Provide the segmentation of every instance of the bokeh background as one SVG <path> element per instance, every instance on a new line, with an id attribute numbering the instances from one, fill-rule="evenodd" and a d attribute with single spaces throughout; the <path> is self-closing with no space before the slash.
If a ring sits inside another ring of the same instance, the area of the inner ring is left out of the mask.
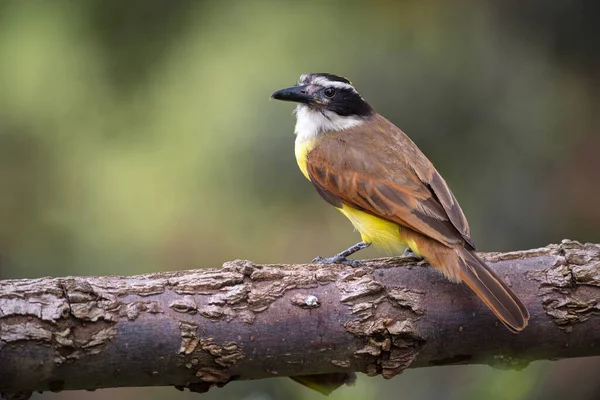
<path id="1" fill-rule="evenodd" d="M 141 273 L 155 271 L 219 266 L 228 259 L 245 258 L 260 262 L 300 262 L 339 251 L 359 239 L 345 218 L 321 200 L 297 169 L 293 155 L 293 105 L 268 100 L 271 91 L 291 85 L 305 72 L 332 72 L 349 77 L 372 106 L 405 130 L 429 157 L 446 178 L 465 211 L 480 250 L 506 251 L 541 246 L 566 238 L 600 243 L 600 45 L 599 2 L 590 1 L 507 1 L 468 0 L 394 1 L 148 1 L 93 0 L 79 1 L 4 1 L 0 2 L 0 278 Z M 443 367 L 411 370 L 389 381 L 361 376 L 357 387 L 338 390 L 331 399 L 597 399 L 599 359 L 589 359 L 534 363 L 521 372 L 495 370 L 486 366 Z M 316 399 L 322 397 L 284 378 L 252 382 L 238 382 L 202 395 L 202 399 Z M 35 395 L 34 399 L 198 399 L 198 395 L 165 387 Z M 370 248 L 364 255 L 378 255 Z"/>

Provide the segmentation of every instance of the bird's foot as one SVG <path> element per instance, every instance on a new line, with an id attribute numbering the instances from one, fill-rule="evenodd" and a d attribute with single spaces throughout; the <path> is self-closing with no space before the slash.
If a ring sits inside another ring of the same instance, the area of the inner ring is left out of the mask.
<path id="1" fill-rule="evenodd" d="M 353 260 L 349 259 L 339 254 L 331 257 L 325 258 L 319 256 L 312 260 L 313 263 L 322 264 L 338 264 L 347 265 L 353 267 L 360 267 L 364 266 L 364 263 L 358 260 Z"/>
<path id="2" fill-rule="evenodd" d="M 414 258 L 418 260 L 422 260 L 424 259 L 423 257 L 418 255 L 411 250 L 410 247 L 407 247 L 401 256 L 401 258 Z"/>
<path id="3" fill-rule="evenodd" d="M 407 247 L 403 253 L 399 258 L 400 260 L 409 259 L 416 260 L 417 262 L 417 266 L 429 265 L 428 264 L 424 257 L 420 256 L 415 253 L 408 247 Z"/>
<path id="4" fill-rule="evenodd" d="M 341 252 L 332 257 L 325 258 L 321 257 L 317 257 L 313 259 L 313 263 L 324 264 L 339 264 L 346 265 L 354 267 L 360 267 L 364 266 L 364 263 L 360 261 L 347 259 L 347 257 L 353 254 L 362 249 L 369 247 L 371 243 L 366 243 L 362 241 Z"/>

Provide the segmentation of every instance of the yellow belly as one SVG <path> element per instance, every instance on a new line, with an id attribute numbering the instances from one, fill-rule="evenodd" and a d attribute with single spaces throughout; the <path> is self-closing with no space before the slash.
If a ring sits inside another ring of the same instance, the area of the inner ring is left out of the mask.
<path id="1" fill-rule="evenodd" d="M 397 253 L 410 244 L 405 241 L 402 237 L 400 227 L 394 223 L 365 212 L 353 208 L 345 204 L 338 210 L 347 217 L 355 228 L 361 235 L 363 242 L 370 243 L 391 253 Z"/>
<path id="2" fill-rule="evenodd" d="M 415 243 L 408 243 L 402 238 L 400 227 L 396 224 L 365 212 L 355 209 L 345 204 L 341 208 L 336 208 L 349 219 L 354 227 L 361 235 L 362 240 L 366 243 L 370 243 L 376 246 L 393 253 L 399 252 L 408 245 L 414 252 L 418 254 L 418 250 Z M 307 170 L 307 164 L 306 157 L 308 153 L 316 144 L 316 140 L 304 141 L 300 141 L 296 140 L 295 149 L 295 155 L 299 168 L 306 178 L 310 180 Z"/>

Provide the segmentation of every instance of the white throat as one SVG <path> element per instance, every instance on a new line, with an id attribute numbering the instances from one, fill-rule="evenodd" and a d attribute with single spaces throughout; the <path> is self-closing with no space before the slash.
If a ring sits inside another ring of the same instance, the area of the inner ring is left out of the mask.
<path id="1" fill-rule="evenodd" d="M 301 142 L 314 139 L 321 133 L 331 131 L 338 131 L 358 126 L 364 122 L 364 118 L 353 116 L 341 116 L 333 112 L 325 110 L 321 111 L 312 110 L 304 104 L 299 104 L 295 110 L 297 120 L 295 127 L 296 140 Z"/>

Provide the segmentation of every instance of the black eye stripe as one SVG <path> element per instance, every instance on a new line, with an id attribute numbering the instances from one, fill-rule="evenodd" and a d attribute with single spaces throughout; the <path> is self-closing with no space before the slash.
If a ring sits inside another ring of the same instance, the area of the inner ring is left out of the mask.
<path id="1" fill-rule="evenodd" d="M 372 114 L 372 110 L 368 103 L 365 102 L 358 93 L 351 89 L 341 88 L 336 88 L 335 96 L 330 97 L 325 93 L 323 94 L 331 99 L 326 106 L 326 109 L 335 113 L 341 116 L 361 116 L 365 117 Z"/>
<path id="2" fill-rule="evenodd" d="M 356 91 L 348 79 L 333 74 L 325 73 L 311 73 L 300 76 L 299 85 L 307 85 L 311 93 L 319 93 L 321 99 L 325 98 L 327 101 L 316 101 L 312 102 L 311 107 L 317 109 L 326 116 L 325 111 L 332 112 L 340 116 L 354 116 L 366 118 L 374 113 L 370 106 Z M 338 82 L 342 84 L 335 84 Z"/>

